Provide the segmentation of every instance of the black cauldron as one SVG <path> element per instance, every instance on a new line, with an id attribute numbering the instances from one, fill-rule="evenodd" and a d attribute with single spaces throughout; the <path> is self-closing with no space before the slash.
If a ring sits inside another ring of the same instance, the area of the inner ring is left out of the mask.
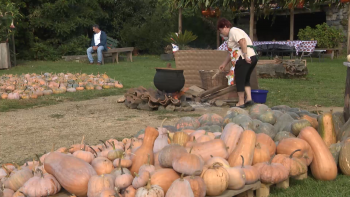
<path id="1" fill-rule="evenodd" d="M 182 69 L 164 68 L 156 68 L 156 73 L 154 77 L 154 84 L 157 89 L 161 91 L 163 91 L 167 93 L 173 93 L 178 92 L 184 87 L 185 81 L 185 80 Z"/>

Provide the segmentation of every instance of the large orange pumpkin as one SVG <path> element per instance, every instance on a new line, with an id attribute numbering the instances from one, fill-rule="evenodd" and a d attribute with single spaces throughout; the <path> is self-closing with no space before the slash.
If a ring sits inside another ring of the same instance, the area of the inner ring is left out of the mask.
<path id="1" fill-rule="evenodd" d="M 233 152 L 229 155 L 228 160 L 229 163 L 231 167 L 239 166 L 241 165 L 241 161 L 240 159 L 241 155 L 243 156 L 245 160 L 247 165 L 251 165 L 253 161 L 254 151 L 256 140 L 256 135 L 254 131 L 249 130 L 245 130 L 241 135 L 240 139 L 238 142 L 238 144 Z"/>
<path id="2" fill-rule="evenodd" d="M 305 140 L 298 138 L 287 138 L 280 141 L 280 142 L 277 147 L 277 154 L 281 154 L 290 155 L 297 149 L 300 149 L 300 151 L 294 153 L 293 157 L 299 158 L 301 160 L 308 166 L 310 165 L 313 160 L 314 156 L 314 153 L 310 146 Z"/>
<path id="3" fill-rule="evenodd" d="M 44 167 L 47 172 L 51 174 L 56 178 L 63 188 L 69 192 L 78 196 L 86 196 L 88 188 L 88 182 L 91 177 L 97 174 L 93 167 L 86 162 L 77 158 L 73 156 L 68 155 L 56 152 L 52 152 L 46 156 L 44 163 Z"/>
<path id="4" fill-rule="evenodd" d="M 332 155 L 329 150 L 327 146 L 322 139 L 315 129 L 312 127 L 305 127 L 300 133 L 298 137 L 299 138 L 305 140 L 310 146 L 313 151 L 314 155 L 314 157 L 312 162 L 310 166 L 311 167 L 311 171 L 313 175 L 316 179 L 323 180 L 333 180 L 336 178 L 337 174 L 337 167 L 334 160 Z"/>

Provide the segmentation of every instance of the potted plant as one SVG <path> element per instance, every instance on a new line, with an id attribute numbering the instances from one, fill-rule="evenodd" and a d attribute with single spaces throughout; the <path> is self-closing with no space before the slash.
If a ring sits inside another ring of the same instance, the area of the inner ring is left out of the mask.
<path id="1" fill-rule="evenodd" d="M 7 1 L 3 7 L 3 4 L 0 8 L 0 47 L 1 51 L 3 51 L 0 55 L 0 68 L 9 68 L 11 67 L 10 56 L 10 52 L 9 47 L 8 40 L 14 33 L 15 26 L 14 25 L 14 19 L 19 16 L 20 16 L 18 8 L 16 7 L 14 3 L 11 3 L 11 1 Z"/>
<path id="2" fill-rule="evenodd" d="M 327 49 L 337 48 L 344 39 L 345 37 L 340 29 L 333 27 L 328 26 L 326 23 L 322 23 L 324 24 L 318 24 L 314 29 L 310 27 L 309 26 L 304 29 L 300 29 L 298 34 L 298 38 L 301 40 L 317 40 L 317 47 L 320 48 L 329 48 Z M 328 53 L 333 51 L 329 50 Z"/>
<path id="3" fill-rule="evenodd" d="M 187 31 L 187 30 L 182 34 L 172 33 L 168 34 L 168 36 L 164 38 L 165 41 L 172 44 L 177 45 L 179 48 L 179 50 L 183 50 L 187 44 L 197 39 L 197 36 L 195 35 L 190 31 Z"/>

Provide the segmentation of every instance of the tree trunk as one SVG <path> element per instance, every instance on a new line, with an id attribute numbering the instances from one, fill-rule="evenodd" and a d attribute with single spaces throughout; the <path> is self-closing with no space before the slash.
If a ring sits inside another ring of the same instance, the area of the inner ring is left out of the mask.
<path id="1" fill-rule="evenodd" d="M 178 25 L 178 33 L 181 34 L 182 32 L 182 8 L 179 8 L 179 12 Z"/>
<path id="2" fill-rule="evenodd" d="M 0 43 L 0 69 L 6 69 L 11 68 L 10 51 L 9 47 L 9 43 L 5 42 L 7 43 Z"/>

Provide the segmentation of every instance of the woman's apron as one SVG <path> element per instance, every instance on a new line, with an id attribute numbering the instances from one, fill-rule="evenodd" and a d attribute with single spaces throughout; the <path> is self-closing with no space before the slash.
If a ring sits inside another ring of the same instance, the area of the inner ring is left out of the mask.
<path id="1" fill-rule="evenodd" d="M 235 66 L 238 59 L 239 59 L 238 54 L 238 50 L 241 50 L 239 46 L 239 48 L 233 48 L 228 47 L 228 51 L 230 52 L 231 61 L 232 65 L 229 72 L 226 76 L 226 77 L 228 80 L 228 85 L 231 86 L 235 84 Z M 249 45 L 246 47 L 253 48 L 256 55 L 257 55 L 257 53 L 254 46 L 250 45 Z"/>
<path id="2" fill-rule="evenodd" d="M 235 84 L 235 79 L 234 81 L 235 73 L 234 74 L 235 67 L 236 61 L 237 61 L 239 57 L 238 56 L 238 50 L 241 50 L 238 48 L 233 48 L 233 49 L 229 47 L 228 46 L 228 50 L 230 53 L 231 61 L 232 65 L 229 72 L 226 76 L 227 80 L 228 78 L 228 83 L 229 87 L 231 84 L 231 86 Z"/>

